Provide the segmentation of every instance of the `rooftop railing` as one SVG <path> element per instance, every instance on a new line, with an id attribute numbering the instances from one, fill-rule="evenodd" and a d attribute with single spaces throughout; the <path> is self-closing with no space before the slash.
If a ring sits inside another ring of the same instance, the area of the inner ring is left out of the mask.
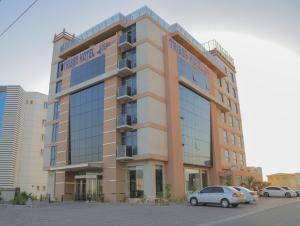
<path id="1" fill-rule="evenodd" d="M 211 40 L 207 42 L 202 44 L 205 48 L 209 51 L 216 49 L 221 55 L 233 65 L 234 65 L 234 60 L 226 50 L 215 40 Z"/>
<path id="2" fill-rule="evenodd" d="M 124 23 L 136 20 L 137 19 L 146 15 L 150 16 L 157 23 L 168 32 L 178 32 L 181 34 L 197 47 L 199 51 L 200 51 L 206 55 L 208 59 L 212 61 L 216 65 L 224 72 L 224 67 L 205 47 L 194 38 L 183 28 L 177 23 L 170 25 L 153 11 L 146 6 L 141 8 L 126 16 L 120 13 L 117 14 L 102 22 L 95 26 L 61 46 L 60 52 L 62 52 L 70 48 L 76 44 L 88 38 L 94 34 L 105 29 L 106 28 L 111 25 L 118 22 L 120 23 Z"/>

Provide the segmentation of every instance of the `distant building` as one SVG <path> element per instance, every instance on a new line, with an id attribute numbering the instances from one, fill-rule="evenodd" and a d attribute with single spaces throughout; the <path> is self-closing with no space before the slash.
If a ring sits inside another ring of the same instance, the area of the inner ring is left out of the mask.
<path id="1" fill-rule="evenodd" d="M 211 184 L 224 184 L 228 182 L 239 185 L 255 173 L 247 170 L 246 158 L 243 135 L 235 67 L 233 58 L 215 40 L 201 44 L 178 24 L 170 25 L 146 6 L 128 15 L 117 14 L 76 37 L 64 31 L 54 36 L 49 95 L 49 103 L 46 132 L 45 167 L 49 172 L 49 193 L 58 199 L 85 200 L 90 196 L 96 198 L 100 195 L 104 195 L 104 200 L 112 202 L 132 198 L 140 198 L 153 199 L 162 195 L 165 191 L 165 186 L 169 183 L 173 198 L 179 199 L 195 188 L 201 188 Z"/>
<path id="2" fill-rule="evenodd" d="M 268 178 L 268 182 L 273 186 L 287 186 L 291 188 L 299 190 L 300 188 L 300 173 L 278 173 L 276 174 L 268 175 L 267 178 Z"/>
<path id="3" fill-rule="evenodd" d="M 7 189 L 20 188 L 21 192 L 22 190 L 35 195 L 46 194 L 47 188 L 47 172 L 43 171 L 44 134 L 47 108 L 47 95 L 35 92 L 26 92 L 19 86 L 7 86 L 0 86 L 0 189 Z"/>

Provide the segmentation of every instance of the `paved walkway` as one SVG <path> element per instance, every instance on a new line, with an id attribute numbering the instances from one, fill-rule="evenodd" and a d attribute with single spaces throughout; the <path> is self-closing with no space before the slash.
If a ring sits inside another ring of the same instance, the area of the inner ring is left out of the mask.
<path id="1" fill-rule="evenodd" d="M 168 206 L 142 205 L 144 204 L 131 205 L 122 203 L 118 204 L 98 203 L 80 203 L 76 202 L 68 203 L 51 204 L 45 203 L 35 203 L 33 208 L 24 208 L 0 207 L 0 225 L 3 226 L 120 226 L 181 226 L 185 225 L 189 226 L 208 225 L 212 225 L 225 219 L 241 215 L 247 216 L 256 213 L 279 206 L 297 202 L 300 202 L 300 198 L 294 198 L 290 199 L 282 198 L 262 198 L 257 205 L 242 205 L 237 208 L 231 208 L 225 209 L 218 207 L 193 207 L 187 204 L 172 204 Z"/>

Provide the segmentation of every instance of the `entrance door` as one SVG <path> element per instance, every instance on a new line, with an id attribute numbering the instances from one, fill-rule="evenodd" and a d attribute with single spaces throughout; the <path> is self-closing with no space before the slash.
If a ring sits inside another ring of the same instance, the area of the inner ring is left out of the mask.
<path id="1" fill-rule="evenodd" d="M 78 201 L 85 201 L 86 199 L 86 179 L 76 179 L 75 182 L 75 200 Z"/>

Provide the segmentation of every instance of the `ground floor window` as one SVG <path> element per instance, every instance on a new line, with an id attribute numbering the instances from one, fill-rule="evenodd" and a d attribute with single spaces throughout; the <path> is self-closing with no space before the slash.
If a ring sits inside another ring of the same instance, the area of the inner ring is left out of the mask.
<path id="1" fill-rule="evenodd" d="M 133 166 L 135 167 L 130 167 L 128 168 L 129 184 L 129 192 L 130 198 L 143 198 L 144 196 L 144 186 L 143 171 L 143 167 L 141 166 Z"/>
<path id="2" fill-rule="evenodd" d="M 161 165 L 157 165 L 156 168 L 155 172 L 156 180 L 156 196 L 159 197 L 163 197 L 163 167 Z"/>
<path id="3" fill-rule="evenodd" d="M 208 186 L 208 175 L 207 170 L 201 169 L 192 169 L 186 168 L 184 169 L 185 175 L 185 191 L 188 192 L 195 191 L 197 190 Z"/>

